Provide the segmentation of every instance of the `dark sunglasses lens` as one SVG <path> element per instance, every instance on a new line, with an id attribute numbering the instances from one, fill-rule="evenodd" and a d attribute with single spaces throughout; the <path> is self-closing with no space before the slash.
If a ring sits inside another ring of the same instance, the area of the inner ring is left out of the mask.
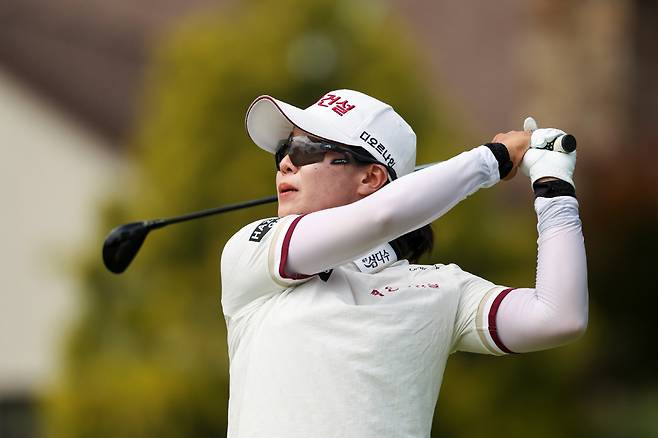
<path id="1" fill-rule="evenodd" d="M 323 160 L 326 153 L 326 150 L 319 144 L 314 143 L 297 141 L 293 140 L 288 150 L 288 154 L 292 163 L 297 167 L 320 162 Z"/>
<path id="2" fill-rule="evenodd" d="M 280 164 L 283 159 L 287 154 L 288 156 L 289 147 L 289 143 L 284 143 L 277 151 L 275 154 L 275 161 L 277 170 L 280 170 Z"/>
<path id="3" fill-rule="evenodd" d="M 349 159 L 347 152 L 342 148 L 335 146 L 331 146 L 328 144 L 311 141 L 305 138 L 291 138 L 283 144 L 275 154 L 275 158 L 277 169 L 280 170 L 280 163 L 287 154 L 294 166 L 299 167 L 311 164 L 322 162 L 326 154 L 330 150 L 334 150 L 345 153 L 344 159 L 347 160 Z"/>

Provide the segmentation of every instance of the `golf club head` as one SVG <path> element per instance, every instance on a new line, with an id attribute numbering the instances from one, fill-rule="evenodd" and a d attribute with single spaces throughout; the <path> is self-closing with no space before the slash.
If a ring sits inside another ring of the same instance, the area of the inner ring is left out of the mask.
<path id="1" fill-rule="evenodd" d="M 122 273 L 129 265 L 136 255 L 151 228 L 148 223 L 143 221 L 126 224 L 116 227 L 109 233 L 104 242 L 102 254 L 104 263 L 107 269 L 116 274 Z"/>

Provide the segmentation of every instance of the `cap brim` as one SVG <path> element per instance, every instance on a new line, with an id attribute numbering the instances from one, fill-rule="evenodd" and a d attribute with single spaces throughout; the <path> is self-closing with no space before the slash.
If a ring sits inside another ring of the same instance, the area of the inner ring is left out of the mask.
<path id="1" fill-rule="evenodd" d="M 268 95 L 263 95 L 254 100 L 247 112 L 245 123 L 248 134 L 254 143 L 261 148 L 271 153 L 275 153 L 281 141 L 287 139 L 295 125 L 296 126 L 314 136 L 340 143 L 355 146 L 359 145 L 335 127 L 327 124 L 326 120 L 317 117 L 299 108 L 274 98 Z"/>

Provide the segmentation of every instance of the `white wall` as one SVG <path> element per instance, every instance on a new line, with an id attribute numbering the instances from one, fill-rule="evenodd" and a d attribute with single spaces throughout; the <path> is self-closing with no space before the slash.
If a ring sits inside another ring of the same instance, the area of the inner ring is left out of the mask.
<path id="1" fill-rule="evenodd" d="M 111 193 L 113 180 L 128 177 L 127 167 L 102 139 L 87 130 L 0 70 L 0 394 L 37 391 L 50 383 L 58 370 L 61 341 L 78 308 L 76 282 L 73 272 L 75 257 L 95 243 L 100 256 L 100 242 L 93 242 L 97 228 L 97 205 Z"/>

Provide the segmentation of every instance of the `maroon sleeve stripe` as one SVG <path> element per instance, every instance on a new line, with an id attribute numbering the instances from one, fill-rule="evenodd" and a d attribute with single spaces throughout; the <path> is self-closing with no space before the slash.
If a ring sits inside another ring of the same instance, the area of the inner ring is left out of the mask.
<path id="1" fill-rule="evenodd" d="M 293 220 L 285 234 L 284 239 L 282 246 L 282 250 L 279 267 L 279 274 L 281 278 L 294 280 L 303 279 L 311 277 L 310 275 L 296 274 L 287 275 L 285 271 L 285 266 L 287 262 L 288 253 L 290 242 L 291 237 L 294 230 L 298 223 L 305 215 L 301 215 Z"/>
<path id="2" fill-rule="evenodd" d="M 490 334 L 497 347 L 504 352 L 510 354 L 514 353 L 506 347 L 500 338 L 498 334 L 496 322 L 497 313 L 499 309 L 500 305 L 502 301 L 514 288 L 510 288 L 500 292 L 494 301 L 490 309 L 488 317 L 489 329 Z"/>

